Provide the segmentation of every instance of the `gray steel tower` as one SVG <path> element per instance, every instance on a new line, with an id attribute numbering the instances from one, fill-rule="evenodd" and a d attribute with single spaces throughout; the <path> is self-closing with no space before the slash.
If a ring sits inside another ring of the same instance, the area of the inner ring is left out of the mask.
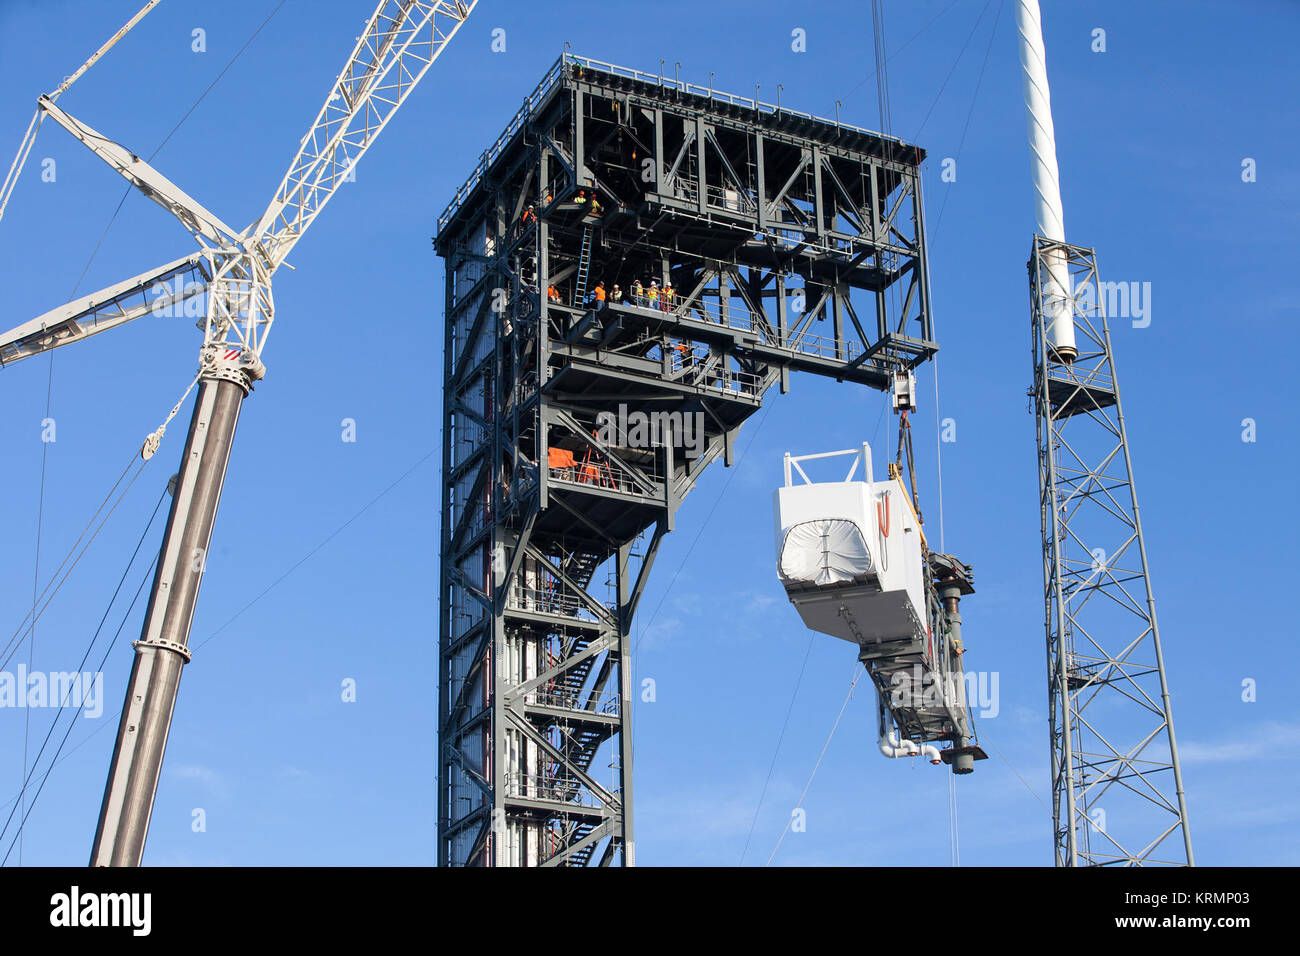
<path id="1" fill-rule="evenodd" d="M 1055 854 L 1056 865 L 1109 865 L 1192 864 L 1193 858 L 1167 684 L 1107 319 L 1093 250 L 1035 236 L 1029 265 L 1033 322 L 1034 386 L 1043 543 Z M 1061 308 L 1072 310 L 1074 357 L 1068 362 L 1050 342 L 1049 327 Z M 1063 282 L 1074 293 L 1063 302 L 1053 291 Z"/>
<path id="2" fill-rule="evenodd" d="M 896 371 L 911 369 L 933 354 L 920 189 L 921 149 L 844 123 L 566 54 L 554 63 L 440 217 L 435 245 L 446 266 L 439 651 L 438 859 L 441 865 L 627 865 L 633 863 L 632 804 L 630 635 L 632 620 L 664 534 L 672 530 L 676 508 L 712 460 L 731 462 L 736 435 L 774 383 L 784 391 L 794 370 L 887 390 Z"/>
<path id="3" fill-rule="evenodd" d="M 1059 866 L 1193 862 L 1166 679 L 1102 291 L 1093 251 L 1067 244 L 1040 11 L 1037 0 L 1015 0 L 1037 226 L 1029 261 L 1035 378 L 1030 392 L 1036 408 L 1045 592 L 1055 860 Z M 1167 856 L 1181 839 L 1183 860 Z"/>

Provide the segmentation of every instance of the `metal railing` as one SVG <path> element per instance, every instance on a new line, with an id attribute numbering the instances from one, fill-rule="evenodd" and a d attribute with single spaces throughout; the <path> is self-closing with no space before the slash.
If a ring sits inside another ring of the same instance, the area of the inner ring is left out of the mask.
<path id="1" fill-rule="evenodd" d="M 617 692 L 598 692 L 580 689 L 575 691 L 537 691 L 530 696 L 529 703 L 538 706 L 598 714 L 604 716 L 617 716 L 620 708 L 619 696 Z"/>
<path id="2" fill-rule="evenodd" d="M 777 342 L 769 333 L 769 325 L 756 321 L 755 315 L 750 309 L 711 299 L 698 299 L 688 304 L 676 304 L 666 310 L 659 310 L 684 318 L 757 334 L 763 344 L 825 359 L 851 362 L 862 350 L 861 344 L 847 339 L 839 346 L 833 337 L 815 334 L 805 330 L 790 334 L 785 342 Z M 652 308 L 647 297 L 643 296 L 639 301 L 634 298 L 628 303 L 642 308 Z"/>
<path id="3" fill-rule="evenodd" d="M 561 77 L 565 57 L 563 54 L 548 70 L 536 87 L 523 103 L 494 143 L 481 156 L 479 162 L 438 219 L 439 232 L 458 210 L 461 205 L 481 180 L 487 170 L 500 154 L 505 146 L 536 108 L 544 101 Z"/>
<path id="4" fill-rule="evenodd" d="M 798 117 L 830 125 L 838 128 L 872 136 L 901 145 L 906 145 L 902 140 L 845 122 L 705 87 L 569 53 L 561 53 L 489 149 L 481 155 L 479 162 L 438 219 L 439 232 L 454 215 L 510 140 L 532 113 L 546 98 L 562 76 L 566 64 L 573 63 L 602 72 L 668 88 L 733 106 L 749 108 L 760 114 Z"/>
<path id="5" fill-rule="evenodd" d="M 646 489 L 636 479 L 630 470 L 611 460 L 606 459 L 599 461 L 576 462 L 571 466 L 551 466 L 548 471 L 553 479 L 571 484 L 584 485 L 644 497 L 657 497 L 662 493 L 657 489 Z M 662 478 L 657 467 L 653 465 L 647 469 L 639 469 L 640 476 L 654 484 L 661 482 Z"/>
<path id="6" fill-rule="evenodd" d="M 511 587 L 507 607 L 512 609 L 557 615 L 590 622 L 598 622 L 598 617 L 591 607 L 576 595 L 558 586 L 543 588 L 531 588 L 516 584 Z M 615 609 L 609 605 L 605 605 L 612 614 Z"/>
<path id="7" fill-rule="evenodd" d="M 747 214 L 757 211 L 757 202 L 752 192 L 748 190 L 743 191 L 719 186 L 707 186 L 706 191 L 706 205 L 712 208 L 720 209 L 732 212 Z"/>
<path id="8" fill-rule="evenodd" d="M 507 792 L 511 796 L 576 804 L 584 807 L 599 808 L 603 802 L 576 779 L 548 774 L 533 774 L 518 772 L 510 772 L 505 775 Z"/>
<path id="9" fill-rule="evenodd" d="M 602 72 L 668 88 L 734 106 L 749 108 L 757 112 L 780 116 L 789 115 L 828 124 L 843 129 L 878 137 L 884 140 L 906 145 L 902 140 L 836 119 L 831 119 L 711 88 L 700 86 L 683 81 L 581 56 L 566 53 L 562 55 L 561 62 L 575 62 Z"/>

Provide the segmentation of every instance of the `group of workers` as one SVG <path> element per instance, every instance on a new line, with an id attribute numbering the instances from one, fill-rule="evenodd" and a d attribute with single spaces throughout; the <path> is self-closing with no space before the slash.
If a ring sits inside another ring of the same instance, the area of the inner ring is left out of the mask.
<path id="1" fill-rule="evenodd" d="M 661 288 L 656 280 L 652 280 L 647 288 L 637 279 L 632 285 L 631 305 L 662 311 L 671 311 L 676 303 L 676 289 L 668 282 Z M 607 302 L 621 304 L 626 301 L 624 293 L 618 284 L 614 284 L 611 289 L 607 290 L 603 281 L 599 281 L 590 294 L 588 301 L 603 304 Z M 548 301 L 559 303 L 562 299 L 556 285 L 550 284 L 547 290 Z"/>
<path id="2" fill-rule="evenodd" d="M 666 281 L 662 288 L 656 280 L 652 280 L 647 287 L 638 279 L 632 285 L 630 300 L 634 306 L 668 312 L 676 305 L 677 294 L 671 283 Z M 607 302 L 621 303 L 625 301 L 624 293 L 616 283 L 608 292 L 602 280 L 597 284 L 588 297 L 588 301 L 602 304 Z M 603 210 L 595 189 L 581 188 L 572 200 L 589 215 L 599 215 Z M 521 216 L 517 226 L 521 229 L 526 228 L 537 220 L 534 204 L 529 204 Z M 547 300 L 558 303 L 562 300 L 559 291 L 552 283 L 547 290 Z M 542 206 L 549 206 L 553 197 L 547 192 Z"/>
<path id="3" fill-rule="evenodd" d="M 594 188 L 589 190 L 584 188 L 579 190 L 573 200 L 580 208 L 584 215 L 599 215 L 605 210 L 599 201 L 597 192 Z M 516 229 L 521 230 L 533 224 L 537 218 L 535 204 L 529 202 L 516 224 Z M 548 191 L 542 201 L 543 208 L 548 207 L 552 201 L 552 194 Z"/>
<path id="4" fill-rule="evenodd" d="M 592 189 L 589 197 L 585 189 L 579 189 L 577 196 L 573 199 L 575 203 L 584 208 L 584 214 L 597 215 L 604 211 L 598 200 L 596 190 Z"/>
<path id="5" fill-rule="evenodd" d="M 661 288 L 656 280 L 652 280 L 647 288 L 637 279 L 632 287 L 632 301 L 634 305 L 641 307 L 664 311 L 671 311 L 676 303 L 676 291 L 669 281 Z"/>
<path id="6" fill-rule="evenodd" d="M 630 302 L 635 306 L 662 311 L 671 311 L 676 303 L 676 289 L 668 282 L 661 288 L 656 280 L 652 280 L 648 287 L 643 285 L 640 280 L 635 280 L 632 286 Z M 607 292 L 603 282 L 598 282 L 592 293 L 591 299 L 598 303 L 623 303 L 626 299 L 620 286 L 616 284 Z M 558 301 L 558 294 L 552 298 Z"/>

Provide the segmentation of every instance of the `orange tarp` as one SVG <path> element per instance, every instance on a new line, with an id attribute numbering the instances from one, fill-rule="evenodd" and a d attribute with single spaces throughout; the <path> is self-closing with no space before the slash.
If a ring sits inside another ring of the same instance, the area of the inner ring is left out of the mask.
<path id="1" fill-rule="evenodd" d="M 552 468 L 567 468 L 576 466 L 575 459 L 572 451 L 562 448 L 550 447 L 548 450 L 548 465 Z"/>

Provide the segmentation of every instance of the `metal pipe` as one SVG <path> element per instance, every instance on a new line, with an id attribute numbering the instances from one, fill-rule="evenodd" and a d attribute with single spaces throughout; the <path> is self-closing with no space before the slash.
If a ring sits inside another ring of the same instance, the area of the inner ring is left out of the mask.
<path id="1" fill-rule="evenodd" d="M 951 655 L 954 648 L 962 648 L 961 637 L 961 628 L 962 620 L 959 610 L 961 594 L 960 586 L 954 585 L 940 587 L 939 594 L 950 629 L 947 638 L 947 645 Z M 961 711 L 967 711 L 967 701 L 965 692 L 964 669 L 959 656 L 953 655 L 957 663 L 956 673 L 959 679 L 953 683 L 953 690 L 960 698 L 955 702 Z M 974 772 L 974 755 L 968 752 L 953 755 L 952 772 L 959 775 Z M 971 746 L 971 737 L 962 734 L 954 742 L 955 748 L 960 750 Z"/>
<path id="2" fill-rule="evenodd" d="M 1038 0 L 1017 0 L 1016 11 L 1024 97 L 1027 114 L 1027 132 L 1032 158 L 1032 172 L 1035 197 L 1035 215 L 1038 233 L 1052 242 L 1065 242 L 1065 234 L 1053 121 Z M 1044 299 L 1049 343 L 1057 360 L 1068 363 L 1077 358 L 1068 267 L 1064 252 L 1050 249 L 1047 254 L 1048 274 Z"/>
<path id="3" fill-rule="evenodd" d="M 248 386 L 240 374 L 218 371 L 201 379 L 140 640 L 134 643 L 135 658 L 127 689 L 90 862 L 92 866 L 138 866 L 141 861 L 183 667 L 190 658 L 188 639 L 239 414 Z"/>

